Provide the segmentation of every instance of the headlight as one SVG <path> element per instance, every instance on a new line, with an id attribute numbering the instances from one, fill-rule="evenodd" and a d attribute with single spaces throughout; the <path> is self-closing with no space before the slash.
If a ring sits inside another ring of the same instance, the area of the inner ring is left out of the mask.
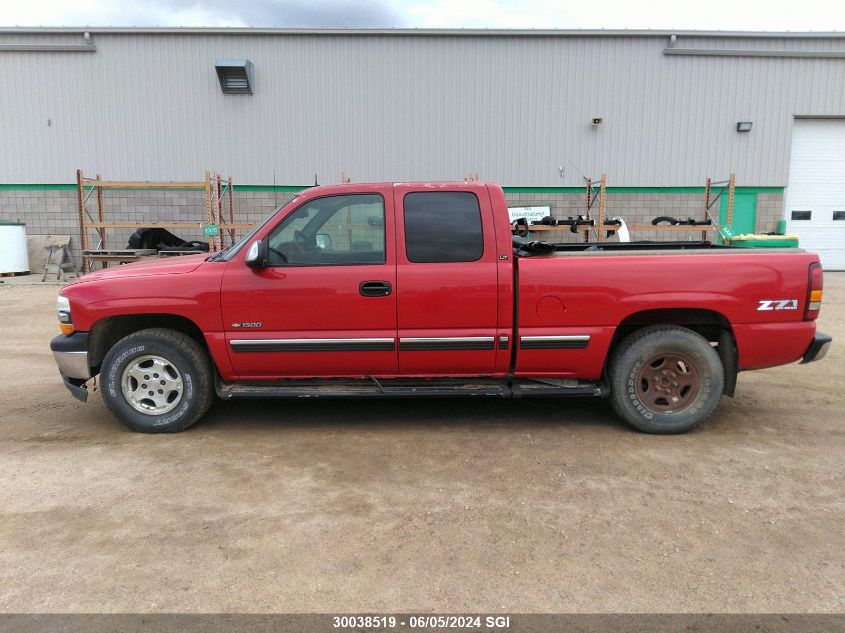
<path id="1" fill-rule="evenodd" d="M 65 296 L 59 295 L 56 302 L 57 312 L 61 332 L 65 334 L 71 334 L 74 330 L 73 326 L 69 299 Z"/>

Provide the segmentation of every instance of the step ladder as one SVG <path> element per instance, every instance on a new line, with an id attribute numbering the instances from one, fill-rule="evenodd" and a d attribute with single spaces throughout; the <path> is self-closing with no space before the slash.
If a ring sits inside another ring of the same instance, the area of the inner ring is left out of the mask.
<path id="1" fill-rule="evenodd" d="M 44 264 L 44 271 L 42 277 L 42 282 L 46 281 L 49 273 L 56 272 L 56 280 L 67 281 L 66 271 L 72 272 L 74 278 L 78 278 L 78 272 L 75 264 L 67 249 L 67 244 L 52 244 L 54 245 L 45 246 L 47 253 Z"/>

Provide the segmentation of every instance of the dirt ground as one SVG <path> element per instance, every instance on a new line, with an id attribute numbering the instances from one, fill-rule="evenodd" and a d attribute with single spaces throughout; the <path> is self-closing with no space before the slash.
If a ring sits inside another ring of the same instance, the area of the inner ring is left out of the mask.
<path id="1" fill-rule="evenodd" d="M 361 612 L 365 611 L 646 612 L 838 612 L 845 610 L 845 394 L 845 273 L 826 275 L 826 296 L 819 327 L 836 339 L 829 356 L 821 362 L 742 374 L 736 399 L 724 399 L 715 417 L 691 435 L 667 437 L 647 436 L 627 430 L 601 401 L 243 401 L 216 404 L 205 421 L 181 435 L 135 435 L 113 421 L 97 393 L 85 405 L 73 399 L 61 383 L 47 344 L 57 330 L 53 301 L 58 287 L 0 285 L 0 612 Z"/>

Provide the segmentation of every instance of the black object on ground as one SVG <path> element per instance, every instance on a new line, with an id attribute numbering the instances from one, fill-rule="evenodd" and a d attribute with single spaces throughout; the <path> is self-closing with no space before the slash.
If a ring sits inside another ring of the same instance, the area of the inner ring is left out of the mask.
<path id="1" fill-rule="evenodd" d="M 161 251 L 196 250 L 207 252 L 209 248 L 208 242 L 194 241 L 186 241 L 179 237 L 162 228 L 138 228 L 130 237 L 128 241 L 128 248 L 133 249 L 155 249 Z"/>

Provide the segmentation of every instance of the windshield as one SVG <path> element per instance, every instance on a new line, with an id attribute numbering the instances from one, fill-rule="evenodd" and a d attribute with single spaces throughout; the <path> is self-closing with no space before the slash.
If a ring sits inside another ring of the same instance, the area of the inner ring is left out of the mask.
<path id="1" fill-rule="evenodd" d="M 220 252 L 210 257 L 208 261 L 230 261 L 245 245 L 249 243 L 257 232 L 258 232 L 278 214 L 283 209 L 298 199 L 299 195 L 295 197 L 275 209 L 265 218 L 236 243 Z"/>

